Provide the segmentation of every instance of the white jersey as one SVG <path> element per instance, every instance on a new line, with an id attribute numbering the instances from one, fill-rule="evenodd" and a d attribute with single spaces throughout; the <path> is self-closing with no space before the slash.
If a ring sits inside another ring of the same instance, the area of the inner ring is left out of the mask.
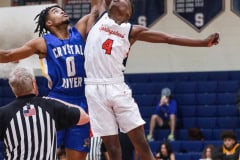
<path id="1" fill-rule="evenodd" d="M 86 75 L 88 80 L 90 79 L 94 81 L 94 79 L 99 80 L 116 78 L 123 77 L 123 73 L 125 69 L 125 65 L 123 63 L 126 58 L 127 58 L 130 47 L 129 36 L 131 29 L 131 23 L 123 23 L 119 25 L 113 20 L 110 18 L 107 12 L 105 12 L 91 29 L 88 36 L 85 48 L 85 65 Z"/>
<path id="2" fill-rule="evenodd" d="M 131 29 L 131 23 L 124 23 L 120 25 L 116 24 L 113 20 L 109 18 L 108 13 L 104 13 L 90 31 L 87 40 L 85 47 L 85 69 L 87 78 L 85 80 L 85 93 L 88 103 L 91 128 L 93 132 L 93 135 L 98 137 L 114 135 L 118 134 L 119 130 L 124 133 L 126 133 L 144 124 L 145 123 L 141 116 L 137 105 L 132 97 L 131 89 L 124 83 L 123 73 L 125 69 L 123 62 L 127 58 L 130 47 L 129 36 Z"/>

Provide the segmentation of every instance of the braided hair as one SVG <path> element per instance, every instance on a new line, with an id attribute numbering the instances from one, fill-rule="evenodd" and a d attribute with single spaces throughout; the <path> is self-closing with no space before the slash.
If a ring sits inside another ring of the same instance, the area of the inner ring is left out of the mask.
<path id="1" fill-rule="evenodd" d="M 56 5 L 55 5 L 48 7 L 44 9 L 38 14 L 36 16 L 34 19 L 34 21 L 36 21 L 37 26 L 34 32 L 34 33 L 39 32 L 39 37 L 47 33 L 48 33 L 49 30 L 47 29 L 46 25 L 46 21 L 49 13 L 48 13 L 50 9 L 54 8 L 55 7 L 61 8 L 63 10 L 60 6 Z"/>

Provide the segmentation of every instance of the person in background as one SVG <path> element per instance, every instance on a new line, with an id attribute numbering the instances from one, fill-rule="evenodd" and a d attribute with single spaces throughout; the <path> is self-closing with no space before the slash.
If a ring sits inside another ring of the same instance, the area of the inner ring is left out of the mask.
<path id="1" fill-rule="evenodd" d="M 216 160 L 240 160 L 240 144 L 238 143 L 237 142 L 237 138 L 235 132 L 231 130 L 225 130 L 227 131 L 223 131 L 221 135 L 221 139 L 223 140 L 223 145 L 219 148 L 213 153 L 213 159 Z"/>
<path id="2" fill-rule="evenodd" d="M 0 140 L 4 140 L 5 150 L 5 159 L 11 160 L 16 159 L 23 160 L 27 159 L 38 160 L 56 160 L 56 136 L 57 130 L 65 129 L 73 126 L 77 124 L 82 125 L 89 122 L 89 118 L 85 111 L 79 106 L 74 105 L 58 100 L 46 97 L 45 98 L 37 97 L 38 93 L 38 87 L 35 78 L 30 70 L 20 67 L 18 67 L 10 73 L 9 82 L 11 88 L 17 99 L 0 108 L 0 117 L 1 121 L 0 126 Z"/>
<path id="3" fill-rule="evenodd" d="M 210 145 L 205 146 L 204 150 L 203 148 L 202 156 L 201 160 L 212 160 L 212 155 L 215 149 L 215 147 L 214 146 L 210 144 Z"/>
<path id="4" fill-rule="evenodd" d="M 188 128 L 188 139 L 193 141 L 197 141 L 195 140 L 199 141 L 203 141 L 204 140 L 204 136 L 200 128 L 196 127 L 190 127 L 192 128 Z"/>
<path id="5" fill-rule="evenodd" d="M 175 155 L 172 149 L 171 145 L 168 141 L 164 141 L 160 146 L 160 147 L 155 157 L 156 159 L 157 160 L 175 160 Z"/>
<path id="6" fill-rule="evenodd" d="M 170 127 L 170 133 L 168 137 L 168 140 L 172 141 L 175 140 L 174 135 L 175 130 L 176 126 L 177 110 L 177 104 L 173 97 L 169 88 L 163 88 L 161 92 L 161 96 L 160 100 L 157 105 L 154 113 L 151 117 L 150 124 L 149 133 L 147 136 L 148 141 L 153 141 L 154 139 L 153 137 L 154 129 L 156 126 L 157 125 L 162 128 Z"/>

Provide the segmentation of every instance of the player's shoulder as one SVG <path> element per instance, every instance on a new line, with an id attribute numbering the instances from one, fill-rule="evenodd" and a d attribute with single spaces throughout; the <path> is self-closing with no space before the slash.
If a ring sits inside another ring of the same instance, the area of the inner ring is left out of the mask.
<path id="1" fill-rule="evenodd" d="M 34 38 L 31 40 L 27 42 L 27 44 L 38 45 L 42 43 L 45 43 L 45 41 L 43 37 L 38 37 Z"/>
<path id="2" fill-rule="evenodd" d="M 36 46 L 37 54 L 41 55 L 40 56 L 40 58 L 45 57 L 47 53 L 47 48 L 45 39 L 42 37 L 38 37 L 32 40 L 32 44 L 33 44 L 35 48 Z"/>

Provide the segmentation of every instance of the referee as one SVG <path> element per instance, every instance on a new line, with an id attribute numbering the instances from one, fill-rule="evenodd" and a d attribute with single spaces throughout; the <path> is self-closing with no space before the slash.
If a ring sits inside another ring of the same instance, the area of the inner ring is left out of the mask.
<path id="1" fill-rule="evenodd" d="M 5 160 L 11 160 L 15 159 L 20 160 L 56 160 L 56 131 L 62 129 L 72 126 L 76 124 L 83 124 L 89 121 L 88 115 L 79 107 L 73 106 L 69 104 L 64 104 L 55 100 L 37 97 L 38 93 L 37 85 L 35 79 L 35 78 L 31 72 L 24 68 L 17 68 L 10 73 L 9 83 L 17 99 L 7 105 L 0 108 L 0 117 L 1 121 L 0 126 L 0 140 L 4 140 L 5 150 Z"/>

